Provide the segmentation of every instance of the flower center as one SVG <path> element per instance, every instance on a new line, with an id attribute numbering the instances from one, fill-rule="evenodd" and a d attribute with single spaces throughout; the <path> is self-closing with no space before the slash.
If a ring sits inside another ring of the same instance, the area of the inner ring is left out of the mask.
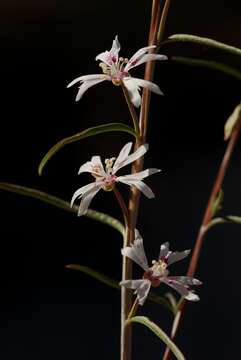
<path id="1" fill-rule="evenodd" d="M 113 157 L 109 159 L 105 159 L 105 167 L 106 175 L 104 179 L 105 184 L 101 187 L 106 191 L 112 191 L 115 185 L 115 184 L 117 177 L 117 176 L 113 174 L 113 166 L 116 159 L 117 158 Z"/>
<path id="2" fill-rule="evenodd" d="M 166 262 L 161 260 L 157 261 L 153 260 L 152 262 L 153 266 L 146 271 L 145 272 L 143 276 L 144 279 L 148 279 L 151 283 L 152 287 L 157 287 L 160 285 L 161 281 L 162 278 L 167 277 L 168 274 L 168 270 L 166 270 L 167 264 Z"/>
<path id="3" fill-rule="evenodd" d="M 102 68 L 102 72 L 106 75 L 110 76 L 113 84 L 117 86 L 121 85 L 123 78 L 128 77 L 129 77 L 129 73 L 125 71 L 124 70 L 125 65 L 129 62 L 128 58 L 119 57 L 118 62 L 116 57 L 109 54 L 109 58 L 110 64 L 107 64 L 102 62 L 98 65 Z"/>

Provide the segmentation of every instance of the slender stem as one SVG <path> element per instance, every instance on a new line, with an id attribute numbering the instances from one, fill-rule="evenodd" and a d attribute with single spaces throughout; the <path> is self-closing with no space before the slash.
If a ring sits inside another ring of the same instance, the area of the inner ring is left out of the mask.
<path id="1" fill-rule="evenodd" d="M 134 127 L 136 135 L 139 137 L 140 133 L 138 121 L 138 117 L 135 109 L 131 101 L 128 90 L 126 88 L 123 83 L 121 86 L 127 103 L 131 116 L 133 120 Z"/>
<path id="2" fill-rule="evenodd" d="M 140 195 L 139 191 L 133 187 L 130 192 L 130 196 L 128 210 L 129 208 L 129 222 L 125 241 L 127 247 L 134 241 L 134 230 L 138 214 Z M 147 127 L 147 118 L 149 106 L 150 93 L 146 88 L 143 92 L 139 124 L 138 129 L 140 136 L 137 137 L 135 145 L 135 149 L 136 149 L 146 142 L 145 141 Z M 121 360 L 131 360 L 131 327 L 125 325 L 122 320 L 121 341 Z M 149 45 L 153 44 L 157 36 L 157 32 L 158 26 L 157 27 L 160 9 L 160 0 L 153 0 L 152 5 L 151 22 L 149 36 Z M 130 290 L 122 286 L 122 308 L 124 312 L 124 318 L 127 319 L 130 312 L 132 295 Z M 132 263 L 129 259 L 125 258 L 125 263 L 123 263 L 123 279 L 130 279 L 132 275 Z M 152 81 L 154 61 L 146 63 L 145 75 L 144 79 Z M 143 167 L 143 157 L 135 162 L 132 167 L 132 172 L 141 171 Z M 135 124 L 138 120 L 132 116 L 136 130 L 137 127 Z M 132 115 L 132 107 L 129 106 L 129 102 L 127 101 L 129 109 Z M 142 109 L 144 105 L 146 109 Z"/>
<path id="3" fill-rule="evenodd" d="M 187 276 L 193 277 L 196 271 L 204 239 L 208 229 L 208 226 L 212 219 L 212 206 L 213 202 L 221 189 L 226 173 L 232 157 L 233 151 L 239 137 L 241 130 L 241 116 L 239 121 L 234 130 L 233 131 L 222 161 L 210 195 L 209 199 L 203 219 L 195 244 L 191 259 L 189 265 Z M 184 313 L 186 301 L 184 299 L 181 304 L 179 309 L 181 313 L 179 313 L 179 318 L 174 318 L 175 327 L 172 332 L 172 339 L 174 339 L 180 324 L 182 318 Z M 167 347 L 163 359 L 164 360 L 169 360 L 171 355 L 170 351 Z"/>
<path id="4" fill-rule="evenodd" d="M 162 40 L 164 36 L 164 32 L 166 23 L 167 17 L 169 11 L 171 0 L 166 0 L 164 5 L 160 22 L 158 31 L 157 40 L 157 44 L 159 44 Z"/>
<path id="5" fill-rule="evenodd" d="M 129 212 L 127 208 L 124 200 L 122 196 L 116 186 L 115 186 L 113 190 L 114 193 L 119 204 L 122 211 L 125 224 L 125 227 L 128 228 L 129 214 Z"/>
<path id="6" fill-rule="evenodd" d="M 138 308 L 139 304 L 139 303 L 137 296 L 133 304 L 129 314 L 128 316 L 128 320 L 129 319 L 134 316 L 135 316 L 136 312 Z"/>

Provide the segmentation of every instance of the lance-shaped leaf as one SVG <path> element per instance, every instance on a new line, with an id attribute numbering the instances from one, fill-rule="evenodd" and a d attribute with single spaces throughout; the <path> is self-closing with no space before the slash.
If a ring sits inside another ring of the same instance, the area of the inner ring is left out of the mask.
<path id="1" fill-rule="evenodd" d="M 239 106 L 236 106 L 233 112 L 229 117 L 225 124 L 224 131 L 224 139 L 225 141 L 229 139 L 234 129 L 238 123 L 240 120 L 241 122 L 241 104 L 237 105 Z"/>
<path id="2" fill-rule="evenodd" d="M 223 224 L 236 224 L 241 225 L 241 217 L 237 216 L 229 215 L 230 216 L 220 217 L 214 218 L 207 226 L 207 230 L 208 230 L 214 226 L 216 225 Z"/>
<path id="3" fill-rule="evenodd" d="M 161 48 L 167 44 L 172 43 L 187 43 L 196 44 L 202 46 L 218 49 L 224 51 L 224 52 L 236 55 L 241 56 L 241 49 L 212 39 L 188 34 L 175 34 L 169 37 L 168 38 L 168 39 L 160 44 Z"/>
<path id="4" fill-rule="evenodd" d="M 165 332 L 158 326 L 153 322 L 148 319 L 147 317 L 141 316 L 136 316 L 127 320 L 126 323 L 129 324 L 133 322 L 138 323 L 139 323 L 145 326 L 149 329 L 164 342 L 167 347 L 171 350 L 178 360 L 185 360 L 185 358 L 181 351 L 179 349 Z"/>
<path id="5" fill-rule="evenodd" d="M 36 199 L 49 204 L 66 211 L 74 213 L 78 213 L 78 207 L 76 206 L 70 207 L 70 203 L 59 198 L 44 192 L 34 189 L 14 184 L 6 183 L 0 183 L 0 190 L 3 190 L 21 195 Z M 121 222 L 111 216 L 104 213 L 89 209 L 85 215 L 90 218 L 110 226 L 121 233 L 123 237 L 125 233 L 125 229 Z"/>
<path id="6" fill-rule="evenodd" d="M 233 77 L 238 80 L 241 81 L 241 71 L 238 70 L 230 66 L 214 61 L 205 60 L 193 58 L 174 56 L 170 58 L 171 60 L 182 64 L 196 67 L 196 66 L 200 67 L 204 67 L 222 72 L 228 75 Z"/>
<path id="7" fill-rule="evenodd" d="M 119 281 L 114 280 L 98 271 L 95 270 L 89 267 L 77 264 L 70 264 L 65 267 L 68 269 L 76 270 L 86 274 L 103 283 L 106 285 L 116 289 L 121 290 L 121 288 L 118 282 Z M 149 293 L 148 300 L 165 307 L 169 310 L 175 315 L 178 309 L 177 310 L 176 303 L 174 306 L 174 304 L 166 294 L 166 298 L 161 296 L 159 296 L 153 293 Z"/>
<path id="8" fill-rule="evenodd" d="M 110 124 L 106 124 L 93 127 L 84 130 L 72 136 L 67 137 L 63 139 L 53 146 L 47 153 L 43 158 L 40 163 L 38 170 L 39 175 L 43 175 L 42 174 L 43 169 L 49 160 L 60 150 L 65 146 L 68 144 L 70 144 L 85 138 L 105 133 L 110 132 L 125 132 L 130 134 L 136 137 L 136 134 L 134 129 L 122 123 L 108 123 Z"/>

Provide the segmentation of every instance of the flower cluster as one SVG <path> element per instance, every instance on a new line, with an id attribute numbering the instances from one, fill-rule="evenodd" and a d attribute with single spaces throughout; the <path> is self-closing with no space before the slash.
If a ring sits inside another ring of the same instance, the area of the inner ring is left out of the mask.
<path id="1" fill-rule="evenodd" d="M 190 254 L 190 250 L 186 250 L 181 252 L 173 252 L 169 250 L 169 243 L 167 242 L 161 245 L 159 256 L 157 261 L 152 261 L 152 266 L 149 268 L 143 245 L 143 240 L 138 230 L 135 230 L 135 239 L 134 244 L 121 250 L 123 256 L 126 256 L 138 264 L 144 271 L 143 279 L 131 280 L 126 280 L 121 282 L 120 285 L 135 290 L 140 305 L 143 305 L 147 297 L 151 287 L 157 287 L 162 283 L 164 283 L 177 291 L 184 298 L 191 301 L 198 301 L 199 297 L 194 292 L 189 290 L 190 285 L 201 285 L 200 281 L 194 278 L 187 276 L 169 276 L 169 272 L 166 268 L 171 264 L 183 259 Z"/>
<path id="2" fill-rule="evenodd" d="M 71 206 L 73 206 L 75 200 L 81 198 L 82 200 L 79 207 L 78 215 L 81 216 L 87 212 L 90 202 L 100 189 L 107 191 L 111 191 L 117 182 L 121 182 L 130 186 L 134 186 L 140 190 L 147 198 L 153 198 L 154 196 L 152 190 L 141 180 L 155 173 L 160 172 L 160 169 L 152 168 L 136 173 L 122 176 L 116 176 L 117 171 L 123 167 L 133 162 L 145 154 L 148 149 L 148 145 L 146 144 L 141 146 L 133 153 L 129 155 L 132 145 L 130 141 L 121 150 L 117 158 L 113 157 L 105 160 L 105 169 L 99 156 L 93 156 L 90 161 L 87 162 L 80 167 L 78 174 L 86 172 L 90 173 L 95 179 L 95 181 L 78 189 L 74 194 L 71 201 Z"/>
<path id="3" fill-rule="evenodd" d="M 131 100 L 135 107 L 139 107 L 141 103 L 141 97 L 139 91 L 141 86 L 157 94 L 163 94 L 157 85 L 149 81 L 137 78 L 131 77 L 129 73 L 129 70 L 145 62 L 156 60 L 165 60 L 168 58 L 164 55 L 150 53 L 148 52 L 157 47 L 155 45 L 142 48 L 137 51 L 130 59 L 119 57 L 119 52 L 121 48 L 117 35 L 113 41 L 112 48 L 108 51 L 103 52 L 96 56 L 96 60 L 102 61 L 99 64 L 102 69 L 103 74 L 84 75 L 75 79 L 66 86 L 70 87 L 80 82 L 79 90 L 76 97 L 76 101 L 80 100 L 86 90 L 95 85 L 104 81 L 111 81 L 114 85 L 118 86 L 123 84 L 128 90 Z"/>

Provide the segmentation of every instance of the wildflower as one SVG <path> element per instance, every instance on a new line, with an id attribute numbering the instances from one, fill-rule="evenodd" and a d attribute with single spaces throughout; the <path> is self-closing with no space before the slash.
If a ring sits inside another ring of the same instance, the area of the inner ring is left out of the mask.
<path id="1" fill-rule="evenodd" d="M 148 198 L 152 198 L 155 196 L 150 188 L 142 181 L 144 178 L 160 171 L 159 169 L 151 168 L 137 173 L 121 176 L 116 175 L 117 171 L 123 167 L 133 162 L 145 154 L 148 149 L 148 144 L 142 145 L 133 153 L 129 155 L 132 145 L 130 141 L 121 150 L 117 158 L 113 157 L 105 160 L 105 170 L 99 156 L 93 156 L 91 160 L 82 165 L 79 170 L 78 174 L 85 172 L 91 173 L 95 177 L 95 181 L 78 189 L 74 194 L 71 201 L 71 206 L 73 206 L 75 199 L 82 198 L 79 208 L 78 215 L 81 216 L 87 212 L 90 202 L 100 189 L 107 191 L 111 191 L 117 182 L 121 182 L 130 186 L 134 186 L 142 192 Z"/>
<path id="2" fill-rule="evenodd" d="M 111 50 L 103 52 L 96 56 L 96 60 L 101 61 L 99 65 L 102 69 L 103 74 L 97 74 L 80 76 L 69 83 L 67 87 L 70 87 L 76 83 L 80 83 L 79 90 L 76 97 L 76 101 L 80 100 L 85 91 L 89 88 L 103 81 L 111 81 L 114 85 L 118 86 L 123 84 L 128 90 L 132 103 L 137 107 L 141 105 L 140 87 L 144 87 L 157 94 L 163 94 L 156 84 L 146 80 L 130 77 L 129 70 L 139 65 L 148 61 L 159 60 L 165 60 L 168 58 L 164 55 L 149 53 L 150 50 L 157 47 L 154 45 L 139 49 L 130 59 L 119 57 L 119 52 L 121 47 L 117 35 L 113 41 Z"/>
<path id="3" fill-rule="evenodd" d="M 149 268 L 143 245 L 143 240 L 138 230 L 135 230 L 135 239 L 134 244 L 121 250 L 122 255 L 128 257 L 142 267 L 145 272 L 142 279 L 134 280 L 126 280 L 119 283 L 126 288 L 134 289 L 140 305 L 143 305 L 147 297 L 151 287 L 157 287 L 162 283 L 164 283 L 176 290 L 184 298 L 191 301 L 198 301 L 199 297 L 194 292 L 189 290 L 189 285 L 201 285 L 200 281 L 194 278 L 187 276 L 168 276 L 169 274 L 167 267 L 173 263 L 183 259 L 190 254 L 190 250 L 186 250 L 181 252 L 173 252 L 169 250 L 169 243 L 167 242 L 161 245 L 158 261 L 152 261 L 152 266 Z"/>

